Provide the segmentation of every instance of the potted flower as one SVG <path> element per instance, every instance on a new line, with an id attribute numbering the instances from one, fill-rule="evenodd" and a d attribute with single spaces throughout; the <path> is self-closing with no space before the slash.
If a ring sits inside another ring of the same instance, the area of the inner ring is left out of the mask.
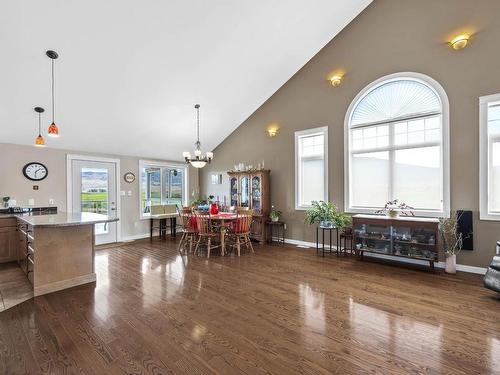
<path id="1" fill-rule="evenodd" d="M 446 259 L 445 272 L 451 274 L 456 274 L 456 255 L 462 250 L 463 242 L 463 235 L 458 230 L 458 223 L 460 216 L 457 212 L 452 211 L 449 218 L 439 218 L 439 231 L 443 244 L 443 248 L 445 253 Z"/>
<path id="2" fill-rule="evenodd" d="M 319 201 L 312 201 L 312 208 L 306 211 L 305 218 L 305 222 L 311 225 L 316 223 L 323 228 L 344 228 L 350 225 L 351 220 L 350 216 L 346 214 L 339 211 L 335 204 L 329 202 Z"/>
<path id="3" fill-rule="evenodd" d="M 413 210 L 414 208 L 410 206 L 403 202 L 398 204 L 398 199 L 386 202 L 383 209 L 375 211 L 376 214 L 384 214 L 391 218 L 397 218 L 400 214 L 403 216 L 415 216 Z"/>
<path id="4" fill-rule="evenodd" d="M 282 212 L 278 210 L 276 210 L 274 204 L 272 207 L 271 205 L 271 210 L 269 216 L 269 217 L 272 222 L 277 222 L 279 221 L 282 214 Z"/>

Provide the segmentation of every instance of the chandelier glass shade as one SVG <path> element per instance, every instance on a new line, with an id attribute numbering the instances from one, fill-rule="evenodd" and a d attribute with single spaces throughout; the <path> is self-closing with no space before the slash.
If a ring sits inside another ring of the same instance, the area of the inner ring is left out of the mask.
<path id="1" fill-rule="evenodd" d="M 38 114 L 38 135 L 35 140 L 35 146 L 38 147 L 45 147 L 45 141 L 42 135 L 41 134 L 41 115 L 44 111 L 44 109 L 40 107 L 35 107 L 34 109 Z"/>
<path id="2" fill-rule="evenodd" d="M 186 163 L 191 165 L 195 168 L 203 168 L 206 164 L 211 162 L 213 158 L 213 152 L 207 152 L 204 156 L 201 150 L 201 144 L 199 135 L 200 127 L 200 117 L 199 115 L 200 105 L 196 103 L 195 108 L 197 112 L 197 140 L 195 144 L 194 156 L 189 152 L 183 152 L 183 157 Z"/>

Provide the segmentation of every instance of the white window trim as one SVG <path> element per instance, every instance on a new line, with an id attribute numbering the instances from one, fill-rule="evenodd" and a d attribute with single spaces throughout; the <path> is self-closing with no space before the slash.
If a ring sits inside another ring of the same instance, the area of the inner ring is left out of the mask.
<path id="1" fill-rule="evenodd" d="M 324 195 L 323 199 L 326 203 L 328 200 L 328 127 L 324 126 L 295 132 L 295 210 L 306 210 L 311 208 L 311 205 L 305 205 L 301 204 L 300 199 L 299 163 L 299 138 L 303 136 L 311 135 L 321 133 L 325 134 L 324 135 Z"/>
<path id="2" fill-rule="evenodd" d="M 450 148 L 449 133 L 449 103 L 447 95 L 443 87 L 434 79 L 424 74 L 413 72 L 400 72 L 381 77 L 363 88 L 356 96 L 351 103 L 346 113 L 344 124 L 344 211 L 351 213 L 371 213 L 380 208 L 366 207 L 359 208 L 351 206 L 350 201 L 351 192 L 349 183 L 351 174 L 350 165 L 350 122 L 353 111 L 356 106 L 362 98 L 375 88 L 392 80 L 398 80 L 402 78 L 408 78 L 420 81 L 434 90 L 441 102 L 442 110 L 442 141 L 441 160 L 443 168 L 442 178 L 443 194 L 443 210 L 417 210 L 414 212 L 416 216 L 429 217 L 449 217 L 450 213 L 450 171 L 449 152 Z M 411 201 L 406 203 L 411 205 Z"/>
<path id="3" fill-rule="evenodd" d="M 480 220 L 487 220 L 500 221 L 500 214 L 490 213 L 488 209 L 489 185 L 489 154 L 488 131 L 488 107 L 490 103 L 500 102 L 500 94 L 484 96 L 479 98 L 479 110 L 480 140 L 479 149 L 480 153 L 479 158 L 480 162 L 479 163 L 480 179 L 479 183 L 480 187 Z"/>
<path id="4" fill-rule="evenodd" d="M 189 166 L 184 163 L 170 162 L 166 162 L 151 160 L 139 160 L 138 178 L 139 182 L 139 187 L 138 208 L 141 220 L 149 220 L 151 216 L 145 215 L 142 211 L 142 204 L 141 200 L 142 194 L 142 183 L 141 179 L 142 169 L 146 166 L 151 166 L 163 168 L 182 168 L 185 170 L 184 177 L 183 206 L 187 206 L 188 202 L 189 182 Z M 163 180 L 163 176 L 161 174 L 161 181 Z"/>

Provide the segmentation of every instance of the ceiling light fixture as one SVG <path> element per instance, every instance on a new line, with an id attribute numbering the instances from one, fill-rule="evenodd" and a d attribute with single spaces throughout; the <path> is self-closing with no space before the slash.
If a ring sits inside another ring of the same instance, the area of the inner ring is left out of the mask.
<path id="1" fill-rule="evenodd" d="M 470 36 L 466 34 L 461 34 L 452 39 L 449 43 L 454 50 L 458 50 L 462 49 L 466 47 L 470 38 Z"/>
<path id="2" fill-rule="evenodd" d="M 330 81 L 333 87 L 336 87 L 340 86 L 343 77 L 340 75 L 335 75 L 330 78 Z"/>
<path id="3" fill-rule="evenodd" d="M 38 135 L 35 140 L 35 146 L 38 147 L 45 147 L 45 141 L 42 135 L 41 134 L 41 115 L 44 111 L 44 108 L 39 107 L 35 107 L 34 110 L 34 111 L 38 113 Z"/>
<path id="4" fill-rule="evenodd" d="M 52 122 L 48 129 L 48 136 L 53 137 L 59 137 L 59 130 L 56 124 L 55 123 L 55 96 L 54 73 L 54 60 L 58 58 L 58 54 L 55 51 L 49 50 L 45 52 L 47 53 L 46 54 L 51 60 L 51 83 L 52 105 Z"/>
<path id="5" fill-rule="evenodd" d="M 194 157 L 188 152 L 183 152 L 183 156 L 186 163 L 191 165 L 196 168 L 203 168 L 206 164 L 211 162 L 213 158 L 213 152 L 207 152 L 205 156 L 202 155 L 200 139 L 199 135 L 200 131 L 200 117 L 199 113 L 200 109 L 200 105 L 196 103 L 195 108 L 197 112 L 197 140 L 195 146 Z"/>

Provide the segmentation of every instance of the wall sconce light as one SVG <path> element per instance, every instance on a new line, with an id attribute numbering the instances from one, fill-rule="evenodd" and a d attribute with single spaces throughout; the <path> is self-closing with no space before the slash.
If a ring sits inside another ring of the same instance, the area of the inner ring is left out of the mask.
<path id="1" fill-rule="evenodd" d="M 331 85 L 334 87 L 336 87 L 340 86 L 343 77 L 340 75 L 335 75 L 330 78 Z"/>
<path id="2" fill-rule="evenodd" d="M 275 124 L 274 124 L 267 126 L 266 132 L 267 132 L 269 137 L 274 137 L 278 134 L 279 128 L 279 126 Z"/>
<path id="3" fill-rule="evenodd" d="M 452 39 L 449 43 L 451 47 L 455 50 L 459 50 L 464 48 L 467 46 L 470 36 L 466 34 L 461 34 Z"/>

